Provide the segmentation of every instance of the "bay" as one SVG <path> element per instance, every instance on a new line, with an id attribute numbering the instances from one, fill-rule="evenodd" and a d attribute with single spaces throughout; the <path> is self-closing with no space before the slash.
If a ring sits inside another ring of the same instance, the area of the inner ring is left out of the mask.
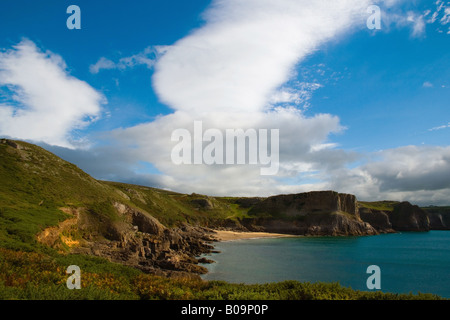
<path id="1" fill-rule="evenodd" d="M 344 286 L 359 290 L 370 291 L 365 283 L 370 274 L 366 273 L 369 265 L 378 265 L 381 270 L 381 291 L 399 293 L 431 293 L 450 298 L 450 231 L 432 231 L 418 233 L 409 232 L 358 237 L 317 237 L 267 238 L 220 242 L 214 246 L 222 253 L 212 254 L 208 258 L 217 262 L 206 266 L 210 272 L 202 277 L 206 280 L 222 280 L 233 283 L 263 283 L 296 280 L 304 282 L 338 282 Z"/>

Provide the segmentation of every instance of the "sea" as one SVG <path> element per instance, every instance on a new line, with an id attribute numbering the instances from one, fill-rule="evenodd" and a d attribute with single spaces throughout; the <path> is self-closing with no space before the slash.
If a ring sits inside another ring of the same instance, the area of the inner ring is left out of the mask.
<path id="1" fill-rule="evenodd" d="M 297 280 L 303 282 L 338 282 L 343 286 L 365 291 L 374 291 L 373 284 L 377 281 L 382 292 L 403 293 L 431 293 L 450 299 L 450 231 L 431 231 L 429 232 L 407 232 L 369 236 L 335 237 L 302 237 L 249 239 L 215 243 L 215 249 L 221 252 L 208 255 L 215 263 L 204 265 L 210 271 L 202 278 L 206 280 L 222 280 L 233 283 L 244 283 L 248 284 L 277 282 L 287 280 Z M 370 266 L 379 266 L 378 271 L 373 271 Z M 368 288 L 368 281 L 372 286 Z M 379 277 L 375 281 L 374 276 Z"/>

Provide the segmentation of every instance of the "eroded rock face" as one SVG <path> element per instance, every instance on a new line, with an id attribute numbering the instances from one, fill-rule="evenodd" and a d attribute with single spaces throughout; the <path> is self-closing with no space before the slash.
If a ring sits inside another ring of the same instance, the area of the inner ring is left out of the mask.
<path id="1" fill-rule="evenodd" d="M 363 221 L 368 223 L 372 226 L 379 232 L 388 233 L 395 232 L 392 227 L 392 224 L 389 219 L 388 213 L 378 210 L 366 208 L 359 208 L 359 213 L 360 217 Z"/>
<path id="2" fill-rule="evenodd" d="M 357 201 L 354 195 L 346 194 L 342 194 L 332 191 L 320 191 L 316 192 L 312 192 L 288 195 L 283 195 L 270 197 L 256 203 L 249 212 L 250 215 L 254 215 L 256 218 L 244 220 L 243 223 L 249 230 L 308 235 L 371 235 L 379 233 L 369 223 L 365 222 L 360 219 Z M 263 218 L 268 215 L 272 218 Z"/>
<path id="3" fill-rule="evenodd" d="M 258 219 L 245 219 L 242 223 L 246 226 L 248 230 L 258 232 L 267 232 L 304 235 L 309 236 L 346 236 L 369 235 L 374 235 L 378 234 L 377 230 L 373 228 L 370 224 L 348 216 L 347 214 L 339 213 L 334 213 L 332 214 L 318 214 L 305 216 L 305 219 L 287 221 L 289 220 L 271 219 L 260 218 Z"/>
<path id="4" fill-rule="evenodd" d="M 395 206 L 393 211 L 389 217 L 392 224 L 393 229 L 400 231 L 430 231 L 430 220 L 428 214 L 423 210 L 417 206 L 412 204 L 408 202 L 401 202 Z"/>
<path id="5" fill-rule="evenodd" d="M 433 230 L 450 230 L 450 207 L 428 207 L 423 209 L 428 214 L 430 221 L 430 228 Z"/>
<path id="6" fill-rule="evenodd" d="M 345 212 L 357 218 L 359 217 L 356 198 L 354 195 L 346 194 L 342 194 L 332 191 L 315 191 L 317 192 L 312 192 L 296 194 L 273 196 L 259 202 L 250 210 L 249 214 L 267 213 L 273 216 L 305 216 L 312 213 L 320 213 Z"/>
<path id="7" fill-rule="evenodd" d="M 198 199 L 195 199 L 191 200 L 191 202 L 195 207 L 208 210 L 215 208 L 213 203 L 210 199 L 206 198 L 202 198 Z"/>
<path id="8" fill-rule="evenodd" d="M 208 272 L 205 267 L 198 265 L 198 256 L 204 253 L 209 253 L 213 248 L 209 243 L 215 240 L 212 232 L 208 229 L 186 225 L 180 228 L 169 229 L 164 226 L 156 219 L 146 212 L 128 206 L 121 203 L 114 203 L 115 210 L 125 219 L 109 226 L 105 241 L 94 241 L 88 246 L 75 248 L 72 252 L 90 254 L 106 258 L 111 261 L 135 267 L 145 272 L 176 277 L 191 277 Z"/>

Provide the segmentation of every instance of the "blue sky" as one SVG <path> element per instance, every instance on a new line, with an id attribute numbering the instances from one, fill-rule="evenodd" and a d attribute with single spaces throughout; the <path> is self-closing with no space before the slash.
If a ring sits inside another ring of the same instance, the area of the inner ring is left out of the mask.
<path id="1" fill-rule="evenodd" d="M 199 1 L 50 1 L 7 1 L 0 3 L 0 84 L 0 135 L 36 142 L 81 167 L 96 178 L 144 184 L 185 192 L 199 192 L 214 195 L 262 195 L 323 189 L 353 193 L 365 200 L 394 199 L 429 204 L 447 203 L 450 187 L 441 177 L 450 177 L 450 153 L 448 140 L 450 129 L 450 1 L 405 1 L 397 0 L 375 1 L 342 0 L 338 4 L 325 0 L 312 4 L 302 0 L 240 2 L 235 0 Z M 189 126 L 196 119 L 215 124 L 220 130 L 233 126 L 251 128 L 278 128 L 282 137 L 280 155 L 281 169 L 277 177 L 262 177 L 252 167 L 174 166 L 170 159 L 170 132 L 177 128 Z M 369 30 L 364 24 L 370 15 L 364 9 L 375 2 L 381 9 L 382 30 Z M 81 30 L 68 30 L 66 7 L 76 3 L 81 9 Z M 47 100 L 56 90 L 62 103 Z M 35 59 L 30 66 L 24 58 Z M 52 105 L 58 112 L 48 112 Z"/>

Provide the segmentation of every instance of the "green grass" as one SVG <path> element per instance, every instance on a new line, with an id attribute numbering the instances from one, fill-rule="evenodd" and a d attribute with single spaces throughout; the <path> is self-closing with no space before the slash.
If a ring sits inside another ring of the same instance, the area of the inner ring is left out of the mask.
<path id="1" fill-rule="evenodd" d="M 384 211 L 391 212 L 393 211 L 395 205 L 399 203 L 400 202 L 394 201 L 386 201 L 368 202 L 358 201 L 359 205 L 362 207 L 363 207 L 380 211 Z"/>
<path id="2" fill-rule="evenodd" d="M 78 299 L 89 300 L 382 300 L 441 299 L 437 296 L 429 294 L 400 294 L 358 291 L 342 286 L 337 283 L 303 283 L 296 281 L 287 281 L 276 283 L 245 285 L 247 284 L 232 284 L 220 281 L 209 281 L 182 279 L 171 279 L 145 274 L 135 269 L 112 263 L 100 258 L 89 257 L 81 255 L 72 255 L 62 256 L 58 254 L 48 255 L 0 249 L 0 299 L 51 300 L 74 300 Z M 68 266 L 74 264 L 81 268 L 81 290 L 69 290 L 66 286 L 66 282 L 69 275 L 64 272 Z"/>

